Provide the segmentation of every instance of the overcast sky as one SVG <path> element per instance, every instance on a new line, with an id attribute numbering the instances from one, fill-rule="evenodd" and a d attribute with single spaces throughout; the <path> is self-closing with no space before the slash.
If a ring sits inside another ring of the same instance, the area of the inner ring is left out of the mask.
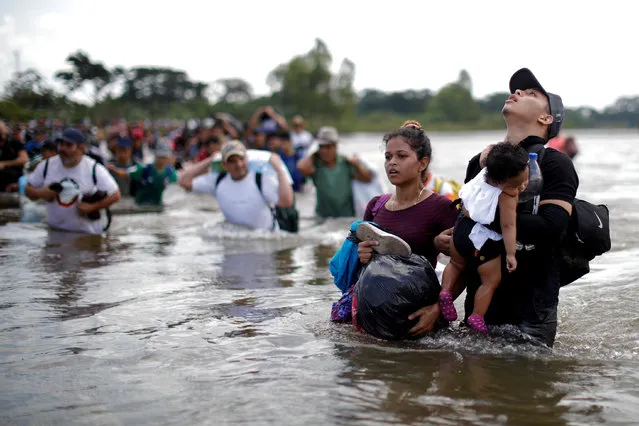
<path id="1" fill-rule="evenodd" d="M 527 2 L 511 1 L 405 1 L 379 2 L 346 0 L 309 2 L 268 0 L 252 1 L 148 1 L 0 0 L 0 85 L 4 83 L 15 69 L 14 50 L 20 50 L 20 68 L 34 67 L 51 80 L 55 72 L 66 67 L 64 60 L 69 53 L 81 49 L 107 66 L 165 66 L 185 70 L 192 79 L 208 82 L 221 78 L 238 77 L 248 80 L 257 94 L 267 94 L 266 75 L 278 65 L 312 48 L 316 37 L 324 39 L 333 56 L 333 71 L 337 70 L 343 58 L 350 58 L 356 65 L 355 89 L 374 88 L 386 91 L 427 88 L 435 90 L 456 79 L 461 69 L 466 69 L 472 77 L 475 97 L 507 89 L 510 75 L 520 67 L 530 67 L 547 90 L 561 95 L 565 105 L 573 107 L 587 105 L 600 109 L 612 103 L 620 95 L 639 95 L 639 60 L 637 56 L 637 8 L 634 1 L 583 2 L 563 0 Z"/>

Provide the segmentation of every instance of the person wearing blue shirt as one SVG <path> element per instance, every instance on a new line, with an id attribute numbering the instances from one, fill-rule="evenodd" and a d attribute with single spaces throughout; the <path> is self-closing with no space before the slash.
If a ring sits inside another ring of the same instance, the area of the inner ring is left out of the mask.
<path id="1" fill-rule="evenodd" d="M 268 136 L 267 145 L 270 151 L 278 153 L 289 171 L 293 181 L 292 186 L 294 192 L 302 192 L 305 181 L 305 178 L 297 168 L 297 162 L 303 157 L 303 153 L 294 149 L 288 132 L 282 131 Z"/>

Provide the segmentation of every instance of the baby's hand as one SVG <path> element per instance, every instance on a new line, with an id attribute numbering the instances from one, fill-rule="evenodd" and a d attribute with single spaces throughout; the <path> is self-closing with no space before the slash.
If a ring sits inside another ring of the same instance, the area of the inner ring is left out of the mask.
<path id="1" fill-rule="evenodd" d="M 507 255 L 506 258 L 507 270 L 512 273 L 512 272 L 516 270 L 517 266 L 517 262 L 516 257 L 513 253 L 513 255 Z"/>

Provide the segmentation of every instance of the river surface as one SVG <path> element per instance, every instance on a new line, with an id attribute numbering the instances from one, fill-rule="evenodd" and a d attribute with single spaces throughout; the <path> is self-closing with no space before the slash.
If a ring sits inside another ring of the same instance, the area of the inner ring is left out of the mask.
<path id="1" fill-rule="evenodd" d="M 297 199 L 302 213 L 302 232 L 294 237 L 247 231 L 224 222 L 213 198 L 187 194 L 175 186 L 167 189 L 165 212 L 116 215 L 108 237 L 84 236 L 47 230 L 45 225 L 10 221 L 0 227 L 0 424 L 183 425 L 265 424 L 284 425 L 404 424 L 409 425 L 534 425 L 639 424 L 639 261 L 639 132 L 607 131 L 575 131 L 581 151 L 575 162 L 580 178 L 579 196 L 609 205 L 613 250 L 592 262 L 592 273 L 560 291 L 558 340 L 552 353 L 494 336 L 472 336 L 457 328 L 413 342 L 388 343 L 354 332 L 350 326 L 333 324 L 328 321 L 331 304 L 340 295 L 328 270 L 328 262 L 343 240 L 352 218 L 319 222 L 313 217 L 314 197 L 312 190 Z M 433 146 L 432 171 L 462 180 L 468 159 L 486 145 L 504 137 L 502 132 L 430 133 Z M 383 171 L 381 134 L 356 134 L 343 138 L 342 151 L 356 153 Z"/>

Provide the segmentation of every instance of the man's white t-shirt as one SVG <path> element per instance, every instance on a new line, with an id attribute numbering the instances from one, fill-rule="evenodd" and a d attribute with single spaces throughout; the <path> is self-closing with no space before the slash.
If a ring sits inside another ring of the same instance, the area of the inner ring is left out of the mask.
<path id="1" fill-rule="evenodd" d="M 242 180 L 234 181 L 228 173 L 219 183 L 216 190 L 215 183 L 219 173 L 212 172 L 196 177 L 192 183 L 192 192 L 208 194 L 215 196 L 225 218 L 229 222 L 257 229 L 272 230 L 275 223 L 275 229 L 279 229 L 269 206 L 277 204 L 279 197 L 279 187 L 277 178 L 270 174 L 262 174 L 262 194 L 257 186 L 254 171 L 249 171 Z"/>
<path id="2" fill-rule="evenodd" d="M 28 181 L 34 188 L 42 188 L 57 182 L 63 186 L 63 191 L 58 194 L 55 200 L 47 203 L 48 224 L 53 227 L 64 230 L 84 233 L 99 234 L 103 232 L 103 220 L 90 220 L 80 215 L 77 206 L 81 194 L 91 194 L 98 190 L 104 191 L 110 196 L 118 190 L 117 183 L 105 167 L 100 164 L 96 166 L 96 185 L 93 179 L 93 166 L 96 161 L 86 156 L 73 168 L 64 167 L 61 158 L 56 155 L 48 160 L 48 164 L 46 178 L 44 172 L 46 161 L 42 161 L 29 176 Z M 105 218 L 103 213 L 100 218 Z"/>

